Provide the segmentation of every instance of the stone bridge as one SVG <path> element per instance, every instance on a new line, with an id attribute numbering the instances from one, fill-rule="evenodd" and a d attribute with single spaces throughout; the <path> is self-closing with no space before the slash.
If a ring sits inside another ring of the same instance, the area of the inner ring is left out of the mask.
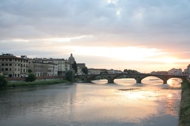
<path id="1" fill-rule="evenodd" d="M 145 77 L 153 76 L 161 79 L 162 81 L 163 79 L 163 84 L 166 84 L 169 79 L 172 78 L 178 78 L 182 79 L 182 81 L 188 77 L 185 75 L 165 75 L 149 74 L 132 74 L 122 73 L 120 74 L 104 74 L 88 75 L 76 75 L 75 78 L 80 78 L 86 83 L 91 83 L 92 80 L 96 80 L 97 78 L 98 77 L 102 79 L 107 79 L 108 81 L 108 83 L 114 83 L 114 79 L 121 78 L 134 78 L 136 81 L 136 83 L 141 83 L 142 79 L 147 78 Z"/>

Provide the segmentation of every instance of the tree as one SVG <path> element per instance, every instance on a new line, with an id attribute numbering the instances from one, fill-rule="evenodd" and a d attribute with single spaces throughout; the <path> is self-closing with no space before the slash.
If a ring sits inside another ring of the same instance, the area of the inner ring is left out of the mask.
<path id="1" fill-rule="evenodd" d="M 71 70 L 67 70 L 69 71 L 66 71 L 65 75 L 65 79 L 68 81 L 69 81 L 73 82 L 74 80 L 74 72 Z"/>
<path id="2" fill-rule="evenodd" d="M 28 69 L 28 73 L 32 73 L 32 70 L 30 69 Z"/>
<path id="3" fill-rule="evenodd" d="M 82 70 L 83 73 L 87 75 L 88 73 L 88 68 L 87 67 L 83 67 Z"/>
<path id="4" fill-rule="evenodd" d="M 100 72 L 100 74 L 109 74 L 107 70 Z"/>
<path id="5" fill-rule="evenodd" d="M 124 68 L 124 72 L 125 72 L 129 74 L 138 74 L 139 72 L 135 70 L 125 69 Z"/>
<path id="6" fill-rule="evenodd" d="M 26 83 L 27 82 L 31 82 L 36 80 L 36 75 L 32 73 L 30 73 L 29 72 L 28 77 L 25 78 Z"/>
<path id="7" fill-rule="evenodd" d="M 77 65 L 75 60 L 73 64 L 72 65 L 73 70 L 74 68 L 75 73 L 77 73 Z"/>
<path id="8" fill-rule="evenodd" d="M 0 88 L 5 87 L 6 87 L 7 83 L 7 81 L 4 76 L 0 75 Z"/>

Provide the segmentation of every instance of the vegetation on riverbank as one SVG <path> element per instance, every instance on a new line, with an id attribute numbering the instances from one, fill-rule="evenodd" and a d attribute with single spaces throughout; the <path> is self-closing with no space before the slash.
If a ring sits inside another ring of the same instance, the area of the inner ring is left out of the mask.
<path id="1" fill-rule="evenodd" d="M 4 76 L 0 75 L 0 88 L 3 88 L 7 86 L 7 81 Z"/>
<path id="2" fill-rule="evenodd" d="M 181 101 L 180 106 L 179 121 L 179 126 L 190 126 L 190 84 L 188 80 L 185 80 L 184 82 L 183 80 L 182 87 Z"/>
<path id="3" fill-rule="evenodd" d="M 7 87 L 19 87 L 26 86 L 41 85 L 48 85 L 52 84 L 67 83 L 71 83 L 69 81 L 65 80 L 50 80 L 46 81 L 40 81 L 26 82 L 8 82 Z"/>

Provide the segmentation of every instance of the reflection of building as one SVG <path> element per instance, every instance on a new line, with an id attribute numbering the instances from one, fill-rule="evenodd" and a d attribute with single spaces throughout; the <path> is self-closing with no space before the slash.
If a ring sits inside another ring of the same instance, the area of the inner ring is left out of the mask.
<path id="1" fill-rule="evenodd" d="M 7 77 L 23 77 L 27 75 L 28 71 L 28 60 L 26 56 L 17 57 L 12 54 L 4 54 L 0 55 L 0 72 L 2 72 L 4 76 L 5 75 Z"/>
<path id="2" fill-rule="evenodd" d="M 177 69 L 173 68 L 167 72 L 169 73 L 167 74 L 172 75 L 182 75 L 182 69 Z"/>

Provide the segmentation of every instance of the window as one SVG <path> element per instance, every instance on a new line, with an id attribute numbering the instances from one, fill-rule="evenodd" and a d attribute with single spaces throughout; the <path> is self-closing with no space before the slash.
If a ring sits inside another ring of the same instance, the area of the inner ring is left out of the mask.
<path id="1" fill-rule="evenodd" d="M 11 67 L 9 70 L 11 71 Z"/>
<path id="2" fill-rule="evenodd" d="M 9 59 L 9 61 L 12 61 L 12 59 Z"/>
<path id="3" fill-rule="evenodd" d="M 5 71 L 8 71 L 8 68 L 5 68 Z"/>
<path id="4" fill-rule="evenodd" d="M 16 67 L 15 70 L 16 72 Z"/>
<path id="5" fill-rule="evenodd" d="M 12 64 L 9 64 L 9 66 L 12 66 Z"/>
<path id="6" fill-rule="evenodd" d="M 4 64 L 1 65 L 4 66 Z"/>
<path id="7" fill-rule="evenodd" d="M 2 68 L 2 71 L 4 71 L 4 68 Z"/>
<path id="8" fill-rule="evenodd" d="M 4 59 L 1 60 L 4 61 Z"/>
<path id="9" fill-rule="evenodd" d="M 8 64 L 4 64 L 7 66 L 8 66 Z"/>

